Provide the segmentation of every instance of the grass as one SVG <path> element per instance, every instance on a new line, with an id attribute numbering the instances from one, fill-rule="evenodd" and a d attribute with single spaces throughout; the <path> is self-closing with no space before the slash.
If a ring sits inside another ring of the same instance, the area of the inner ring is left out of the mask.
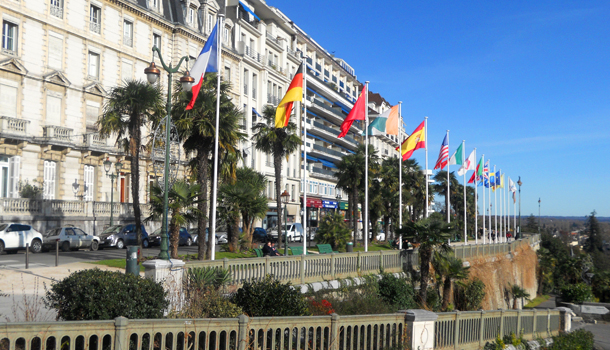
<path id="1" fill-rule="evenodd" d="M 530 301 L 530 302 L 523 307 L 525 309 L 531 309 L 535 307 L 548 300 L 549 300 L 550 296 L 548 295 L 540 295 L 542 296 L 538 296 Z"/>

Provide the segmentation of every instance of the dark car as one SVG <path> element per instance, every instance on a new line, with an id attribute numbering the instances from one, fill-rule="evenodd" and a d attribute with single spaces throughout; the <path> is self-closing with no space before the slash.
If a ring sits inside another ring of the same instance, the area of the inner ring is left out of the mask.
<path id="1" fill-rule="evenodd" d="M 179 231 L 179 246 L 191 246 L 194 242 L 193 238 L 186 228 L 182 227 Z M 152 233 L 149 238 L 151 245 L 157 245 L 157 246 L 161 244 L 161 227 Z"/>
<path id="2" fill-rule="evenodd" d="M 119 249 L 125 248 L 128 245 L 137 245 L 137 239 L 136 235 L 135 224 L 129 224 L 125 225 L 114 225 L 109 227 L 99 235 L 100 239 L 100 247 L 115 247 Z M 141 228 L 142 232 L 142 247 L 147 248 L 149 247 L 149 238 L 145 228 L 142 224 Z"/>
<path id="3" fill-rule="evenodd" d="M 264 242 L 266 242 L 268 239 L 267 233 L 265 229 L 261 227 L 255 227 L 253 232 L 253 236 L 252 237 L 253 241 Z"/>

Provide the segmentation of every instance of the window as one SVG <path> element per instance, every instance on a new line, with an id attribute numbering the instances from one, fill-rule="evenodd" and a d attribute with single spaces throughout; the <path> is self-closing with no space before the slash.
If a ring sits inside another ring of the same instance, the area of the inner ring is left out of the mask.
<path id="1" fill-rule="evenodd" d="M 99 73 L 100 55 L 96 53 L 89 51 L 89 61 L 88 74 L 89 78 L 98 79 L 99 77 Z"/>
<path id="2" fill-rule="evenodd" d="M 17 86 L 11 86 L 0 83 L 0 115 L 15 118 L 17 115 Z"/>
<path id="3" fill-rule="evenodd" d="M 153 46 L 155 46 L 160 49 L 161 49 L 161 35 L 157 34 L 153 34 Z"/>
<path id="4" fill-rule="evenodd" d="M 100 34 L 101 32 L 101 8 L 94 5 L 90 5 L 90 31 Z"/>
<path id="5" fill-rule="evenodd" d="M 223 42 L 229 44 L 230 42 L 229 28 L 225 27 L 223 30 Z"/>
<path id="6" fill-rule="evenodd" d="M 133 80 L 133 63 L 124 61 L 122 63 L 121 76 L 121 80 L 124 81 L 129 80 Z"/>
<path id="7" fill-rule="evenodd" d="M 248 96 L 248 80 L 249 72 L 248 70 L 244 70 L 244 95 Z"/>
<path id="8" fill-rule="evenodd" d="M 191 8 L 189 8 L 188 13 L 188 23 L 190 23 L 192 25 L 196 24 L 195 23 L 195 9 Z"/>
<path id="9" fill-rule="evenodd" d="M 9 157 L 5 156 L 0 156 L 0 197 L 18 198 L 19 196 L 18 185 L 19 181 L 20 161 L 20 157 L 18 156 Z"/>
<path id="10" fill-rule="evenodd" d="M 2 46 L 3 52 L 10 54 L 16 54 L 17 50 L 17 42 L 18 26 L 11 22 L 5 20 L 3 23 L 3 29 Z"/>
<path id="11" fill-rule="evenodd" d="M 59 18 L 63 18 L 63 1 L 61 0 L 50 0 L 50 13 L 51 15 Z"/>
<path id="12" fill-rule="evenodd" d="M 51 95 L 47 95 L 46 114 L 46 125 L 59 126 L 61 125 L 61 107 L 62 101 L 61 97 Z"/>
<path id="13" fill-rule="evenodd" d="M 84 168 L 84 190 L 83 192 L 85 201 L 93 201 L 95 167 L 90 165 L 85 165 Z"/>
<path id="14" fill-rule="evenodd" d="M 223 80 L 229 82 L 231 81 L 231 68 L 229 67 L 225 67 L 224 72 Z"/>
<path id="15" fill-rule="evenodd" d="M 255 74 L 253 74 L 252 79 L 252 98 L 255 99 L 256 99 L 257 95 L 257 75 Z"/>
<path id="16" fill-rule="evenodd" d="M 215 23 L 214 24 L 213 15 L 210 13 L 207 14 L 206 25 L 206 33 L 210 34 L 212 30 Z"/>
<path id="17" fill-rule="evenodd" d="M 63 39 L 60 37 L 50 35 L 49 38 L 48 66 L 55 69 L 62 70 L 63 48 Z"/>
<path id="18" fill-rule="evenodd" d="M 100 104 L 96 102 L 91 101 L 87 101 L 86 108 L 86 128 L 88 132 L 97 132 L 98 130 L 96 123 L 100 114 Z"/>
<path id="19" fill-rule="evenodd" d="M 291 186 L 291 201 L 295 201 L 296 200 L 295 193 L 295 186 L 293 183 Z"/>
<path id="20" fill-rule="evenodd" d="M 123 41 L 124 45 L 131 47 L 133 46 L 133 23 L 129 21 L 125 20 L 124 22 L 123 31 Z"/>
<path id="21" fill-rule="evenodd" d="M 43 187 L 43 199 L 55 199 L 56 175 L 56 163 L 52 161 L 44 161 Z"/>

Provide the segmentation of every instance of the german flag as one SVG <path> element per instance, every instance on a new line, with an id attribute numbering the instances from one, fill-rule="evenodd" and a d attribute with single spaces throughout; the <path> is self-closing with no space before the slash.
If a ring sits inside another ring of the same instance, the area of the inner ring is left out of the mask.
<path id="1" fill-rule="evenodd" d="M 283 128 L 288 125 L 290 116 L 292 112 L 293 107 L 293 103 L 296 101 L 302 102 L 303 88 L 303 64 L 301 64 L 298 69 L 284 97 L 283 97 L 276 110 L 275 125 L 276 128 Z"/>

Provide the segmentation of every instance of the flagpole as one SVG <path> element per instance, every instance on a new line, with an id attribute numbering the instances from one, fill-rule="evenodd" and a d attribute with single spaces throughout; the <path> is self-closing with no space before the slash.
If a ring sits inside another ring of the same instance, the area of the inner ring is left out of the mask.
<path id="1" fill-rule="evenodd" d="M 217 90 L 216 113 L 215 135 L 214 152 L 214 166 L 212 200 L 212 224 L 208 240 L 211 245 L 211 254 L 210 259 L 215 261 L 215 248 L 216 242 L 215 238 L 217 205 L 218 175 L 218 163 L 219 133 L 220 105 L 220 98 L 221 92 L 220 88 L 221 82 L 220 76 L 221 58 L 222 46 L 221 42 L 222 34 L 222 30 L 224 14 L 220 13 L 218 15 L 217 32 L 216 36 L 217 42 L 217 65 L 218 69 L 217 76 Z"/>
<path id="2" fill-rule="evenodd" d="M 304 59 L 304 55 L 302 53 L 301 58 L 301 63 L 303 70 L 303 96 L 302 101 L 303 109 L 299 109 L 303 111 L 301 118 L 304 131 L 303 132 L 303 137 L 304 141 L 303 143 L 304 155 L 303 164 L 304 162 L 303 181 L 303 186 L 302 184 L 303 192 L 303 221 L 302 225 L 305 238 L 303 240 L 303 255 L 307 255 L 307 240 L 309 237 L 307 229 L 307 187 L 308 189 L 307 182 L 308 173 L 307 164 L 307 124 L 306 120 L 307 116 L 306 96 L 307 82 L 306 75 L 307 77 L 307 68 L 306 63 Z"/>
<path id="3" fill-rule="evenodd" d="M 494 188 L 494 203 L 496 204 L 494 210 L 494 224 L 496 235 L 496 243 L 500 243 L 499 238 L 498 232 L 497 211 L 498 202 L 497 201 L 497 194 Z M 497 182 L 497 176 L 496 167 L 494 164 L 494 187 Z"/>
<path id="4" fill-rule="evenodd" d="M 486 244 L 486 240 L 485 227 L 486 229 L 485 223 L 485 219 L 486 215 L 485 210 L 486 210 L 485 201 L 485 193 L 484 188 L 485 190 L 484 183 L 484 177 L 485 162 L 484 155 L 483 153 L 481 160 L 482 158 L 483 170 L 483 177 L 479 180 L 481 180 L 483 185 L 482 187 L 483 194 L 482 198 L 483 202 L 482 206 L 483 212 L 482 219 L 483 240 L 483 244 Z M 476 185 L 478 188 L 478 183 Z"/>
<path id="5" fill-rule="evenodd" d="M 427 132 L 428 134 L 428 129 L 427 122 L 428 118 L 426 115 L 425 120 L 425 157 L 425 191 L 426 189 L 425 196 L 425 218 L 428 218 L 429 208 L 428 209 L 429 204 L 428 195 L 429 197 L 428 188 L 428 139 Z"/>
<path id="6" fill-rule="evenodd" d="M 450 200 L 450 174 L 449 169 L 450 163 L 448 158 L 447 160 L 447 205 L 448 207 L 446 208 L 447 214 L 447 222 L 450 223 L 450 213 L 451 209 Z M 449 131 L 448 129 L 446 133 L 447 139 L 447 151 L 449 148 Z"/>
<path id="7" fill-rule="evenodd" d="M 463 176 L 463 188 L 464 210 L 464 244 L 467 245 L 467 221 L 466 194 L 466 172 L 468 171 L 464 171 Z M 465 140 L 463 140 L 462 143 L 462 168 L 464 167 L 465 163 Z"/>
<path id="8" fill-rule="evenodd" d="M 507 222 L 507 232 L 510 232 L 510 227 L 511 229 L 510 222 L 510 205 L 508 195 L 508 191 L 506 192 L 505 201 L 507 210 L 507 214 L 506 218 Z M 512 181 L 509 177 L 508 189 L 510 189 L 510 181 Z"/>
<path id="9" fill-rule="evenodd" d="M 489 205 L 488 216 L 489 226 L 488 235 L 490 244 L 494 243 L 494 240 L 492 240 L 492 226 L 491 213 L 492 209 L 491 196 L 491 178 L 488 171 L 488 193 Z"/>
<path id="10" fill-rule="evenodd" d="M 369 88 L 368 90 L 369 81 L 366 81 L 365 108 L 365 209 L 365 222 L 363 226 L 365 231 L 364 234 L 365 252 L 368 252 L 368 237 L 369 233 L 368 222 L 368 213 L 369 215 L 368 206 L 368 191 L 369 187 L 368 178 L 368 150 L 369 146 L 368 139 L 368 126 L 369 122 L 368 111 L 368 96 Z"/>
<path id="11" fill-rule="evenodd" d="M 401 130 L 402 118 L 402 111 L 401 107 L 402 105 L 402 101 L 399 101 L 399 114 L 397 122 L 398 122 L 398 134 L 399 154 L 398 158 L 399 164 L 399 226 L 398 224 L 400 230 L 402 227 L 402 157 L 400 147 L 402 140 Z M 398 245 L 400 250 L 402 250 L 402 234 L 400 234 L 399 239 L 399 243 Z"/>
<path id="12" fill-rule="evenodd" d="M 475 228 L 474 232 L 475 240 L 475 244 L 479 245 L 478 244 L 478 201 L 477 182 L 477 178 L 476 180 L 477 174 L 477 169 L 475 166 L 475 175 L 474 173 L 475 181 L 474 180 L 475 188 Z M 476 148 L 474 148 L 474 158 L 476 162 Z"/>

